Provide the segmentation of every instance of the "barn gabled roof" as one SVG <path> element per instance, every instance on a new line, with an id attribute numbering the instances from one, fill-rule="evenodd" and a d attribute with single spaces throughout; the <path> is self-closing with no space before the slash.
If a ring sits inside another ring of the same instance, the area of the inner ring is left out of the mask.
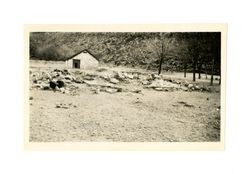
<path id="1" fill-rule="evenodd" d="M 63 60 L 66 61 L 73 58 L 74 57 L 83 52 L 84 53 L 88 53 L 92 56 L 97 60 L 99 61 L 99 59 L 88 50 L 86 49 L 85 49 L 81 51 L 76 53 L 76 54 L 73 55 Z"/>

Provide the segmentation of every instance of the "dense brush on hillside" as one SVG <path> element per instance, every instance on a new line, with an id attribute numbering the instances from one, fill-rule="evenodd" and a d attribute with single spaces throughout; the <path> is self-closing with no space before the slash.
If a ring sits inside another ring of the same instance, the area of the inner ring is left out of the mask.
<path id="1" fill-rule="evenodd" d="M 147 33 L 130 33 L 123 33 L 117 32 L 101 33 L 60 32 L 34 32 L 30 34 L 30 55 L 31 59 L 56 60 L 63 60 L 84 49 L 88 50 L 98 58 L 100 62 L 109 63 L 116 65 L 134 66 L 149 69 L 158 69 L 160 62 L 162 62 L 162 69 L 165 70 L 183 71 L 184 67 L 188 71 L 192 69 L 194 66 L 201 71 L 210 70 L 213 63 L 216 72 L 219 72 L 220 62 L 220 33 Z"/>

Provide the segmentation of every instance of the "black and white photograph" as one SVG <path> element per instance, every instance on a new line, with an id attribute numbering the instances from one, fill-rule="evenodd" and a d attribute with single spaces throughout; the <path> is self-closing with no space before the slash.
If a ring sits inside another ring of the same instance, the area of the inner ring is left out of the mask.
<path id="1" fill-rule="evenodd" d="M 221 54 L 222 35 L 221 31 L 171 32 L 113 32 L 54 32 L 33 31 L 28 33 L 29 41 L 29 124 L 29 142 L 221 142 L 221 89 L 221 83 L 223 79 L 221 72 L 222 59 Z"/>
<path id="2" fill-rule="evenodd" d="M 160 173 L 183 174 L 234 174 L 249 173 L 250 142 L 248 136 L 250 130 L 249 103 L 250 93 L 249 86 L 249 42 L 250 38 L 249 9 L 249 1 L 220 1 L 176 0 L 141 1 L 131 0 L 121 1 L 109 0 L 105 1 L 97 0 L 49 1 L 13 0 L 0 2 L 1 34 L 1 83 L 0 87 L 1 97 L 0 121 L 1 147 L 1 166 L 0 173 L 51 174 L 81 173 L 106 174 Z"/>

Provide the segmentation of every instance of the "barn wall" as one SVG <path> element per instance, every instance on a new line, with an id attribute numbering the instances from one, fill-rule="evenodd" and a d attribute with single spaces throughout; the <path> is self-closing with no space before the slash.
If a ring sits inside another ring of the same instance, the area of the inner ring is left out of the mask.
<path id="1" fill-rule="evenodd" d="M 70 59 L 65 62 L 67 68 L 72 68 L 72 65 L 73 61 L 72 60 L 74 59 Z"/>
<path id="2" fill-rule="evenodd" d="M 81 53 L 85 56 L 81 56 L 83 57 L 83 62 L 81 59 L 81 67 L 83 67 L 85 69 L 90 69 L 98 67 L 98 62 L 93 56 L 88 53 Z"/>
<path id="3" fill-rule="evenodd" d="M 92 69 L 97 68 L 99 63 L 93 56 L 88 53 L 83 53 L 83 52 L 79 54 L 73 58 L 66 61 L 66 65 L 68 68 L 72 68 L 73 59 L 79 59 L 81 63 L 80 66 L 81 69 Z"/>

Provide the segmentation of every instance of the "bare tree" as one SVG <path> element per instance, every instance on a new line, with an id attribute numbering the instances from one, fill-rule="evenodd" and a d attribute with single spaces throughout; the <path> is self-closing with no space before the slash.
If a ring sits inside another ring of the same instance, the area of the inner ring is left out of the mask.
<path id="1" fill-rule="evenodd" d="M 176 40 L 173 35 L 175 34 L 171 33 L 160 33 L 159 36 L 159 38 L 155 38 L 155 39 L 153 42 L 149 43 L 150 47 L 152 52 L 155 53 L 155 56 L 158 60 L 159 65 L 158 68 L 158 75 L 160 75 L 162 71 L 163 62 L 169 59 L 170 58 L 174 57 L 174 52 L 173 54 L 174 49 L 172 49 L 176 46 L 175 43 Z"/>

